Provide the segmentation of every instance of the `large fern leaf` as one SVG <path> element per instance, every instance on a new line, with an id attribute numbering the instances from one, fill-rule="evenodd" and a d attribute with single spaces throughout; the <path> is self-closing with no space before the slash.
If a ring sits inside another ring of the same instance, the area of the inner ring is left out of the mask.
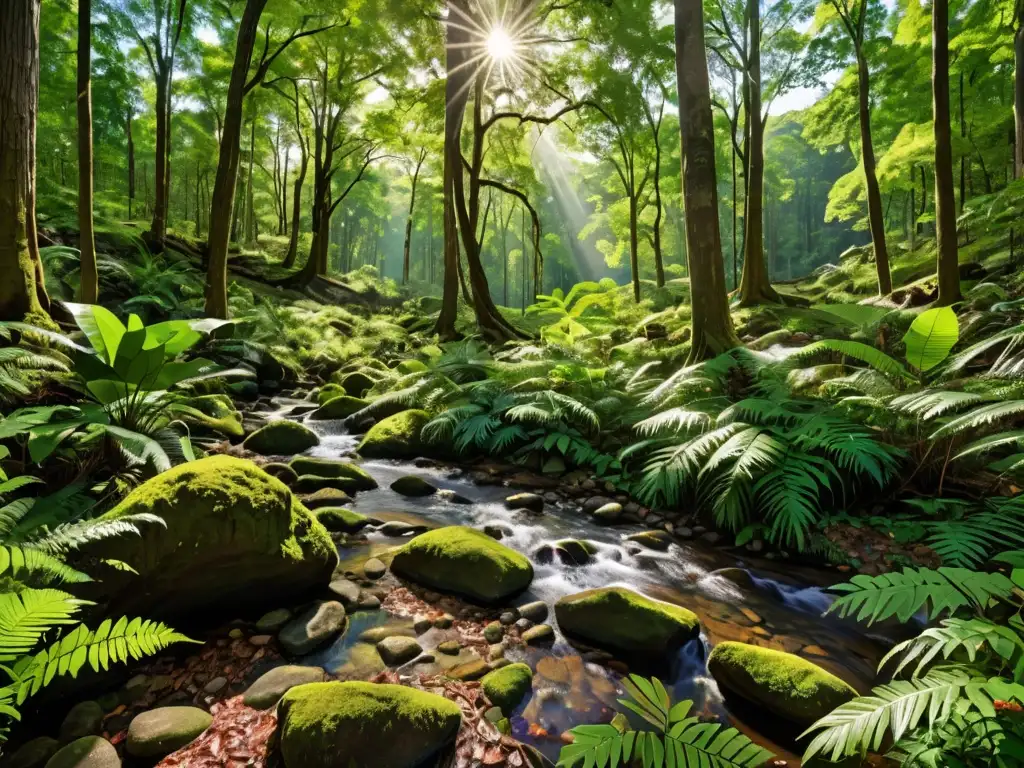
<path id="1" fill-rule="evenodd" d="M 10 662 L 31 651 L 47 631 L 56 626 L 76 623 L 75 616 L 81 607 L 89 603 L 60 590 L 52 589 L 26 589 L 16 593 L 0 593 L 0 663 Z"/>
<path id="2" fill-rule="evenodd" d="M 939 659 L 949 660 L 954 654 L 963 653 L 969 662 L 974 662 L 979 652 L 986 647 L 1007 664 L 1012 664 L 1024 655 L 1024 636 L 1010 627 L 997 624 L 987 619 L 966 619 L 950 618 L 942 621 L 940 626 L 927 628 L 917 636 L 894 646 L 880 662 L 879 667 L 883 667 L 894 658 L 903 657 L 893 673 L 897 675 L 912 663 L 917 662 L 913 675 L 918 677 L 928 665 Z M 1021 621 L 1017 618 L 1016 625 L 1019 631 Z"/>
<path id="3" fill-rule="evenodd" d="M 46 583 L 62 582 L 67 583 L 79 583 L 91 581 L 88 575 L 69 566 L 60 560 L 40 550 L 15 546 L 0 545 L 0 577 L 9 576 L 20 581 L 34 580 Z"/>
<path id="4" fill-rule="evenodd" d="M 903 365 L 883 352 L 872 346 L 857 341 L 825 339 L 808 345 L 792 355 L 789 359 L 795 361 L 803 360 L 825 352 L 836 353 L 859 360 L 871 366 L 880 372 L 891 377 L 912 381 L 913 377 Z"/>

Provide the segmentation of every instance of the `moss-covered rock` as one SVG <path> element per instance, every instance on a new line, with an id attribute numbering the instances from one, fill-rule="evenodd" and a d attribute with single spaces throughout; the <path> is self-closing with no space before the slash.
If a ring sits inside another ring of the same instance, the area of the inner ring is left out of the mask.
<path id="1" fill-rule="evenodd" d="M 289 486 L 298 479 L 298 475 L 288 464 L 272 462 L 261 466 L 261 468 L 270 475 L 279 479 Z"/>
<path id="2" fill-rule="evenodd" d="M 194 431 L 205 431 L 231 438 L 241 438 L 244 434 L 241 413 L 236 409 L 230 397 L 222 394 L 212 394 L 187 398 L 180 403 L 191 410 L 177 414 Z"/>
<path id="3" fill-rule="evenodd" d="M 425 411 L 413 409 L 403 411 L 382 420 L 369 429 L 358 447 L 359 453 L 367 457 L 384 458 L 414 458 L 422 453 L 424 446 L 420 434 L 430 417 Z"/>
<path id="4" fill-rule="evenodd" d="M 209 713 L 196 707 L 186 706 L 168 706 L 146 711 L 136 716 L 129 725 L 126 742 L 126 750 L 133 757 L 159 759 L 189 744 L 211 725 L 213 719 Z"/>
<path id="5" fill-rule="evenodd" d="M 834 709 L 857 696 L 856 690 L 847 683 L 806 659 L 784 652 L 737 642 L 721 642 L 713 649 L 708 660 L 708 669 L 720 685 L 729 691 L 763 708 L 802 726 L 808 726 Z"/>
<path id="6" fill-rule="evenodd" d="M 245 449 L 263 455 L 291 455 L 300 453 L 321 443 L 318 436 L 308 428 L 297 422 L 285 420 L 279 420 L 270 423 L 249 435 L 242 444 Z"/>
<path id="7" fill-rule="evenodd" d="M 88 593 L 110 601 L 119 612 L 164 618 L 228 604 L 235 611 L 244 606 L 279 604 L 328 581 L 339 559 L 329 534 L 283 484 L 246 460 L 220 455 L 178 465 L 141 485 L 101 519 L 110 520 L 146 512 L 160 517 L 166 525 L 141 525 L 141 536 L 124 536 L 87 546 L 87 555 L 122 560 L 139 574 L 111 572 Z"/>
<path id="8" fill-rule="evenodd" d="M 299 686 L 290 690 L 281 700 L 278 711 L 279 745 L 285 768 L 380 768 L 414 768 L 424 764 L 454 739 L 461 722 L 461 711 L 458 705 L 442 697 L 404 686 L 358 682 L 327 682 Z"/>
<path id="9" fill-rule="evenodd" d="M 343 506 L 352 502 L 352 498 L 340 488 L 326 487 L 302 497 L 302 503 L 311 510 L 315 510 L 326 507 L 334 507 Z"/>
<path id="10" fill-rule="evenodd" d="M 659 530 L 640 531 L 626 536 L 625 540 L 639 544 L 647 548 L 659 551 L 667 551 L 672 542 L 672 538 L 667 532 Z"/>
<path id="11" fill-rule="evenodd" d="M 290 665 L 284 665 L 268 671 L 255 681 L 244 694 L 243 704 L 258 709 L 267 709 L 274 706 L 287 691 L 294 687 L 315 682 L 323 682 L 325 678 L 325 671 L 319 667 Z"/>
<path id="12" fill-rule="evenodd" d="M 339 507 L 325 507 L 315 511 L 315 517 L 329 532 L 344 533 L 355 533 L 370 524 L 369 518 L 353 511 Z"/>
<path id="13" fill-rule="evenodd" d="M 396 479 L 390 486 L 391 490 L 403 496 L 412 497 L 423 497 L 433 495 L 438 489 L 433 485 L 422 478 L 414 475 L 408 475 Z"/>
<path id="14" fill-rule="evenodd" d="M 86 736 L 67 745 L 55 753 L 45 764 L 46 768 L 120 768 L 121 762 L 114 747 L 107 740 L 97 736 Z"/>
<path id="15" fill-rule="evenodd" d="M 419 373 L 427 370 L 427 366 L 419 360 L 413 359 L 404 360 L 397 365 L 395 369 L 399 374 L 406 375 L 412 373 Z"/>
<path id="16" fill-rule="evenodd" d="M 511 714 L 530 690 L 532 686 L 532 671 L 526 663 L 515 663 L 489 673 L 483 677 L 481 682 L 484 692 L 494 705 L 500 707 L 504 713 Z"/>
<path id="17" fill-rule="evenodd" d="M 319 391 L 317 395 L 317 401 L 318 405 L 322 406 L 331 400 L 335 398 L 346 394 L 345 389 L 338 383 L 331 382 L 324 385 Z"/>
<path id="18" fill-rule="evenodd" d="M 47 762 L 61 747 L 60 742 L 49 736 L 40 736 L 27 741 L 12 753 L 8 755 L 3 763 L 4 768 L 42 768 Z"/>
<path id="19" fill-rule="evenodd" d="M 399 549 L 390 565 L 395 573 L 432 588 L 454 593 L 486 603 L 497 602 L 523 591 L 532 581 L 533 569 L 529 560 L 521 554 L 499 543 L 482 532 L 459 526 L 448 526 L 419 535 Z"/>
<path id="20" fill-rule="evenodd" d="M 562 598 L 555 603 L 555 614 L 560 628 L 567 635 L 601 648 L 633 654 L 667 654 L 699 634 L 699 621 L 697 615 L 682 607 L 654 600 L 631 590 L 620 587 L 605 587 L 586 591 Z"/>
<path id="21" fill-rule="evenodd" d="M 376 381 L 365 373 L 357 371 L 347 375 L 341 382 L 346 394 L 356 398 L 362 398 L 368 390 L 372 388 Z"/>
<path id="22" fill-rule="evenodd" d="M 372 476 L 356 465 L 339 460 L 315 457 L 300 456 L 294 458 L 290 463 L 290 467 L 299 475 L 316 475 L 322 477 L 351 479 L 358 484 L 357 490 L 372 490 L 379 486 Z"/>
<path id="23" fill-rule="evenodd" d="M 348 395 L 340 395 L 330 399 L 310 414 L 308 418 L 312 420 L 338 420 L 345 419 L 368 405 L 370 401 Z"/>

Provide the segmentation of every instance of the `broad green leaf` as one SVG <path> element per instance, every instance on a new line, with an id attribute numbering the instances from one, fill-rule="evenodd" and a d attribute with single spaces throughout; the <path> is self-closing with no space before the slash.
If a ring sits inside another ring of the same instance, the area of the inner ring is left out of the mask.
<path id="1" fill-rule="evenodd" d="M 956 313 L 950 307 L 940 307 L 923 312 L 916 318 L 903 338 L 906 348 L 907 361 L 920 371 L 928 371 L 941 363 L 947 356 L 960 337 Z"/>

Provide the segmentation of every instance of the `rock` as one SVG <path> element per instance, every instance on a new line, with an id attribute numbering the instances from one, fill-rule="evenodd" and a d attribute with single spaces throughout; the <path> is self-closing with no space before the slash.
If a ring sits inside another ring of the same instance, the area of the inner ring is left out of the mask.
<path id="1" fill-rule="evenodd" d="M 180 416 L 189 426 L 193 437 L 212 433 L 218 436 L 237 439 L 243 437 L 245 433 L 242 424 L 241 414 L 237 409 L 229 396 L 222 394 L 212 394 L 192 397 L 183 399 L 182 404 L 196 410 Z"/>
<path id="2" fill-rule="evenodd" d="M 190 743 L 207 729 L 213 721 L 209 713 L 196 707 L 184 706 L 170 706 L 157 708 L 140 714 L 133 718 L 129 726 L 126 741 L 126 751 L 133 757 L 141 758 L 160 759 Z"/>
<path id="3" fill-rule="evenodd" d="M 73 706 L 62 722 L 59 729 L 59 738 L 62 744 L 66 744 L 84 737 L 99 735 L 102 731 L 104 711 L 100 704 L 95 701 L 83 701 Z"/>
<path id="4" fill-rule="evenodd" d="M 455 738 L 461 722 L 461 711 L 458 705 L 440 696 L 403 686 L 360 682 L 328 682 L 301 686 L 287 693 L 279 705 L 278 741 L 285 768 L 378 768 L 415 768 L 426 763 Z"/>
<path id="5" fill-rule="evenodd" d="M 545 624 L 538 624 L 521 633 L 521 639 L 528 645 L 538 645 L 554 641 L 554 632 L 552 626 Z"/>
<path id="6" fill-rule="evenodd" d="M 347 620 L 345 609 L 341 603 L 336 601 L 328 601 L 315 604 L 284 626 L 278 636 L 278 640 L 284 650 L 292 656 L 301 656 L 307 654 L 333 638 L 344 630 Z"/>
<path id="7" fill-rule="evenodd" d="M 269 645 L 273 639 L 273 635 L 254 635 L 249 638 L 249 643 L 254 646 L 261 647 Z"/>
<path id="8" fill-rule="evenodd" d="M 502 524 L 495 524 L 493 523 L 484 525 L 482 529 L 485 534 L 496 540 L 500 540 L 507 536 L 511 536 L 513 532 L 509 526 Z"/>
<path id="9" fill-rule="evenodd" d="M 366 577 L 370 579 L 375 580 L 382 578 L 387 571 L 387 566 L 380 560 L 376 558 L 370 558 L 364 563 L 363 570 Z"/>
<path id="10" fill-rule="evenodd" d="M 543 497 L 535 493 L 519 493 L 508 496 L 504 501 L 506 508 L 511 509 L 525 509 L 535 514 L 539 514 L 543 513 L 545 503 Z"/>
<path id="11" fill-rule="evenodd" d="M 377 643 L 376 649 L 383 661 L 389 666 L 399 666 L 419 656 L 424 651 L 416 639 L 404 636 L 396 635 L 384 639 Z"/>
<path id="12" fill-rule="evenodd" d="M 337 551 L 328 533 L 280 480 L 268 475 L 251 462 L 222 454 L 181 464 L 145 482 L 101 518 L 105 522 L 143 513 L 157 515 L 166 525 L 140 524 L 141 535 L 110 538 L 82 548 L 84 556 L 122 560 L 139 574 L 110 570 L 101 581 L 89 585 L 88 599 L 103 598 L 115 612 L 164 619 L 223 607 L 235 611 L 252 605 L 281 604 L 326 583 L 338 562 Z"/>
<path id="13" fill-rule="evenodd" d="M 456 640 L 452 640 L 448 641 L 444 641 L 437 646 L 437 651 L 444 654 L 454 656 L 459 654 L 462 648 L 461 644 Z"/>
<path id="14" fill-rule="evenodd" d="M 500 643 L 500 642 L 504 635 L 504 629 L 501 623 L 494 621 L 485 626 L 483 633 L 484 639 L 491 644 Z"/>
<path id="15" fill-rule="evenodd" d="M 567 565 L 583 565 L 589 562 L 592 555 L 597 552 L 597 547 L 590 542 L 573 539 L 565 539 L 555 542 L 556 552 L 559 556 L 562 562 Z"/>
<path id="16" fill-rule="evenodd" d="M 374 379 L 364 373 L 356 371 L 347 375 L 341 382 L 346 394 L 355 398 L 362 398 L 366 393 L 376 383 Z"/>
<path id="17" fill-rule="evenodd" d="M 378 610 L 381 606 L 381 599 L 375 595 L 369 594 L 363 594 L 360 599 L 356 609 L 365 611 L 374 610 Z"/>
<path id="18" fill-rule="evenodd" d="M 503 712 L 511 714 L 530 690 L 532 686 L 532 669 L 525 663 L 515 663 L 489 673 L 482 678 L 481 685 L 487 697 L 495 706 L 500 707 Z"/>
<path id="19" fill-rule="evenodd" d="M 229 631 L 228 636 L 232 639 L 241 639 L 244 635 L 243 631 L 240 628 L 236 627 Z"/>
<path id="20" fill-rule="evenodd" d="M 322 406 L 331 400 L 345 394 L 345 390 L 341 385 L 334 382 L 331 382 L 324 385 L 317 394 L 317 401 L 318 405 Z"/>
<path id="21" fill-rule="evenodd" d="M 333 580 L 329 585 L 330 590 L 338 600 L 345 608 L 347 612 L 350 611 L 358 605 L 360 598 L 361 590 L 358 584 L 346 578 L 338 578 Z"/>
<path id="22" fill-rule="evenodd" d="M 592 512 L 592 518 L 597 522 L 601 524 L 613 524 L 618 521 L 622 515 L 623 509 L 622 505 L 616 502 L 610 502 L 601 506 Z"/>
<path id="23" fill-rule="evenodd" d="M 335 486 L 350 493 L 367 490 L 372 490 L 378 487 L 376 480 L 368 473 L 356 465 L 339 460 L 315 457 L 298 456 L 291 461 L 289 466 L 299 475 L 315 475 L 321 477 L 347 480 L 347 484 Z"/>
<path id="24" fill-rule="evenodd" d="M 341 507 L 321 507 L 314 512 L 315 518 L 329 531 L 335 533 L 357 533 L 371 523 L 368 517 Z"/>
<path id="25" fill-rule="evenodd" d="M 810 661 L 788 653 L 737 642 L 726 641 L 715 646 L 708 659 L 708 669 L 720 686 L 762 708 L 785 718 L 803 727 L 810 725 L 836 708 L 856 697 L 858 693 L 850 685 Z"/>
<path id="26" fill-rule="evenodd" d="M 499 618 L 499 622 L 504 626 L 510 626 L 514 624 L 518 617 L 516 613 L 511 611 L 505 611 L 500 614 Z"/>
<path id="27" fill-rule="evenodd" d="M 699 618 L 691 611 L 672 604 L 654 600 L 631 590 L 619 587 L 605 587 L 586 591 L 562 598 L 555 603 L 555 614 L 560 628 L 565 634 L 600 648 L 634 655 L 639 654 L 666 655 L 700 634 Z"/>
<path id="28" fill-rule="evenodd" d="M 318 667 L 291 665 L 285 665 L 270 670 L 257 679 L 244 694 L 243 703 L 247 706 L 257 709 L 267 709 L 276 705 L 279 699 L 289 690 L 298 685 L 324 681 L 325 675 L 324 670 Z"/>
<path id="29" fill-rule="evenodd" d="M 488 661 L 495 662 L 504 659 L 505 655 L 505 649 L 501 642 L 499 641 L 489 646 L 487 657 Z"/>
<path id="30" fill-rule="evenodd" d="M 211 695 L 216 695 L 226 687 L 228 682 L 227 678 L 222 676 L 218 676 L 209 681 L 203 688 L 204 693 Z"/>
<path id="31" fill-rule="evenodd" d="M 520 617 L 534 623 L 541 623 L 547 619 L 549 612 L 547 604 L 542 601 L 534 601 L 518 607 L 518 612 Z"/>
<path id="32" fill-rule="evenodd" d="M 412 626 L 404 625 L 387 625 L 369 628 L 359 635 L 358 641 L 374 645 L 384 639 L 388 637 L 399 635 L 409 637 L 414 637 L 418 634 Z"/>
<path id="33" fill-rule="evenodd" d="M 270 611 L 266 613 L 258 619 L 255 625 L 257 630 L 261 632 L 275 632 L 285 625 L 292 615 L 290 609 L 282 608 Z"/>
<path id="34" fill-rule="evenodd" d="M 287 464 L 273 462 L 261 466 L 261 468 L 270 475 L 279 479 L 290 487 L 298 478 L 298 474 Z"/>
<path id="35" fill-rule="evenodd" d="M 398 478 L 391 484 L 390 489 L 403 496 L 412 497 L 422 497 L 429 496 L 437 492 L 437 487 L 417 476 L 409 475 Z"/>
<path id="36" fill-rule="evenodd" d="M 374 645 L 360 642 L 353 645 L 348 652 L 346 663 L 333 672 L 336 677 L 343 680 L 364 680 L 371 679 L 388 668 L 381 658 Z"/>
<path id="37" fill-rule="evenodd" d="M 519 553 L 504 546 L 481 532 L 463 526 L 451 526 L 433 530 L 416 537 L 399 549 L 392 562 L 392 569 L 396 574 L 432 588 L 453 593 L 486 603 L 495 603 L 523 591 L 532 581 L 533 569 L 529 560 Z"/>
<path id="38" fill-rule="evenodd" d="M 419 360 L 413 359 L 407 359 L 399 363 L 395 368 L 397 372 L 403 375 L 427 371 L 427 366 Z"/>
<path id="39" fill-rule="evenodd" d="M 647 548 L 659 551 L 666 551 L 672 542 L 671 536 L 663 531 L 643 531 L 626 536 L 624 540 L 638 543 Z"/>
<path id="40" fill-rule="evenodd" d="M 370 401 L 348 395 L 339 395 L 329 399 L 307 417 L 311 420 L 340 420 L 345 419 L 368 405 Z"/>
<path id="41" fill-rule="evenodd" d="M 752 575 L 748 570 L 737 567 L 727 567 L 710 572 L 708 576 L 724 579 L 731 582 L 744 590 L 755 590 L 757 588 Z"/>
<path id="42" fill-rule="evenodd" d="M 480 679 L 490 671 L 490 667 L 487 661 L 480 659 L 476 659 L 472 661 L 451 667 L 444 673 L 447 677 L 463 681 L 472 681 Z"/>
<path id="43" fill-rule="evenodd" d="M 434 620 L 434 627 L 440 629 L 446 629 L 451 628 L 454 622 L 454 617 L 450 614 L 446 613 Z"/>
<path id="44" fill-rule="evenodd" d="M 310 429 L 297 422 L 285 420 L 279 420 L 270 423 L 251 434 L 243 441 L 243 448 L 252 452 L 264 455 L 294 455 L 320 444 L 319 437 Z"/>
<path id="45" fill-rule="evenodd" d="M 45 768 L 120 768 L 121 762 L 115 749 L 107 740 L 97 736 L 86 736 L 67 745 L 52 755 L 45 764 Z M 8 765 L 13 768 L 13 760 Z"/>
<path id="46" fill-rule="evenodd" d="M 340 489 L 333 487 L 324 487 L 308 495 L 303 497 L 302 502 L 309 510 L 315 510 L 327 507 L 343 507 L 352 502 L 351 497 L 345 492 Z"/>
<path id="47" fill-rule="evenodd" d="M 359 445 L 358 452 L 365 457 L 384 458 L 411 459 L 422 453 L 424 445 L 420 436 L 421 430 L 431 418 L 425 411 L 412 409 L 404 411 L 384 419 L 370 428 Z"/>
<path id="48" fill-rule="evenodd" d="M 42 768 L 53 755 L 60 749 L 61 745 L 59 741 L 47 736 L 40 736 L 26 742 L 6 758 L 2 765 L 6 768 Z"/>
<path id="49" fill-rule="evenodd" d="M 474 502 L 470 499 L 465 497 L 450 489 L 439 489 L 436 493 L 436 497 L 450 503 L 462 505 L 469 505 Z"/>

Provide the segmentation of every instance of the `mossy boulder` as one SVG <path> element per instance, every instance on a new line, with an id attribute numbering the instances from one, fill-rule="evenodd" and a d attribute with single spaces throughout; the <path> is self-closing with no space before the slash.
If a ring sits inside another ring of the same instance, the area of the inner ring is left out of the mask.
<path id="1" fill-rule="evenodd" d="M 348 395 L 340 395 L 330 399 L 310 414 L 308 418 L 312 420 L 338 420 L 345 419 L 368 405 L 370 401 Z"/>
<path id="2" fill-rule="evenodd" d="M 521 554 L 499 543 L 482 532 L 459 526 L 449 526 L 427 532 L 416 537 L 399 549 L 392 561 L 391 568 L 397 574 L 438 590 L 455 593 L 484 603 L 495 603 L 527 589 L 533 577 L 533 569 L 529 560 Z"/>
<path id="3" fill-rule="evenodd" d="M 481 682 L 484 692 L 493 704 L 501 709 L 504 713 L 509 714 L 517 707 L 532 687 L 532 670 L 526 663 L 514 663 L 491 672 L 484 676 Z"/>
<path id="4" fill-rule="evenodd" d="M 258 709 L 267 709 L 274 706 L 287 691 L 296 686 L 317 682 L 323 682 L 325 678 L 325 671 L 319 667 L 290 665 L 284 665 L 268 671 L 255 681 L 244 694 L 243 704 Z"/>
<path id="5" fill-rule="evenodd" d="M 352 498 L 344 491 L 339 488 L 331 487 L 323 487 L 318 490 L 302 497 L 302 502 L 309 510 L 315 510 L 327 507 L 337 507 L 346 505 L 352 503 Z"/>
<path id="6" fill-rule="evenodd" d="M 269 423 L 257 430 L 247 437 L 243 443 L 244 449 L 263 455 L 290 455 L 300 453 L 320 443 L 319 437 L 308 428 L 296 422 L 285 420 L 280 420 Z"/>
<path id="7" fill-rule="evenodd" d="M 789 653 L 728 640 L 715 646 L 708 659 L 708 669 L 718 683 L 728 691 L 763 708 L 802 726 L 808 726 L 841 705 L 856 697 L 857 693 L 853 687 L 810 661 Z"/>
<path id="8" fill-rule="evenodd" d="M 315 517 L 328 531 L 339 533 L 356 533 L 371 523 L 370 519 L 356 512 L 340 507 L 325 507 L 315 511 Z"/>
<path id="9" fill-rule="evenodd" d="M 419 360 L 413 359 L 404 360 L 397 365 L 395 369 L 399 374 L 406 375 L 412 373 L 419 373 L 427 370 L 427 366 Z"/>
<path id="10" fill-rule="evenodd" d="M 213 394 L 192 397 L 185 400 L 181 403 L 195 411 L 181 414 L 181 418 L 195 432 L 197 427 L 199 432 L 205 431 L 231 438 L 241 438 L 244 434 L 241 414 L 234 406 L 233 402 L 229 396 L 221 394 Z"/>
<path id="11" fill-rule="evenodd" d="M 321 406 L 325 404 L 335 397 L 341 396 L 346 394 L 344 388 L 338 383 L 331 382 L 324 385 L 317 394 L 317 403 Z"/>
<path id="12" fill-rule="evenodd" d="M 129 725 L 126 742 L 126 750 L 132 757 L 160 759 L 187 745 L 204 732 L 212 723 L 211 714 L 199 708 L 188 706 L 167 706 L 147 711 L 135 716 Z"/>
<path id="13" fill-rule="evenodd" d="M 86 736 L 67 745 L 55 753 L 45 764 L 46 768 L 120 768 L 121 763 L 116 750 L 107 740 L 97 736 Z"/>
<path id="14" fill-rule="evenodd" d="M 61 747 L 60 741 L 48 736 L 39 736 L 24 743 L 15 751 L 7 756 L 2 764 L 6 768 L 42 768 L 48 761 Z"/>
<path id="15" fill-rule="evenodd" d="M 372 388 L 376 381 L 365 373 L 357 371 L 347 375 L 341 382 L 346 394 L 355 398 L 362 398 L 368 390 Z"/>
<path id="16" fill-rule="evenodd" d="M 264 471 L 272 476 L 277 478 L 289 486 L 299 478 L 297 474 L 288 464 L 272 462 L 261 466 Z"/>
<path id="17" fill-rule="evenodd" d="M 433 485 L 422 478 L 414 475 L 408 475 L 396 479 L 390 486 L 391 490 L 403 496 L 410 497 L 423 497 L 432 495 L 436 493 L 438 489 Z"/>
<path id="18" fill-rule="evenodd" d="M 423 428 L 430 419 L 429 414 L 422 410 L 413 409 L 403 411 L 383 419 L 370 428 L 360 443 L 357 451 L 364 456 L 378 458 L 414 458 L 422 453 L 424 445 L 420 435 Z"/>
<path id="19" fill-rule="evenodd" d="M 659 530 L 640 531 L 626 536 L 625 540 L 639 544 L 649 549 L 660 551 L 667 551 L 672 543 L 672 538 L 667 532 Z"/>
<path id="20" fill-rule="evenodd" d="M 358 682 L 326 682 L 293 687 L 282 699 L 278 711 L 278 731 L 280 751 L 285 768 L 381 768 L 414 768 L 425 764 L 456 737 L 461 721 L 461 711 L 458 705 L 440 696 L 404 686 Z"/>
<path id="21" fill-rule="evenodd" d="M 555 605 L 555 614 L 560 628 L 566 635 L 598 647 L 630 654 L 650 654 L 663 655 L 671 652 L 699 634 L 699 618 L 691 611 L 672 604 L 654 600 L 631 590 L 620 587 L 605 587 L 586 591 L 558 599 Z"/>
<path id="22" fill-rule="evenodd" d="M 112 572 L 90 587 L 89 596 L 109 600 L 118 612 L 163 618 L 224 606 L 233 608 L 283 604 L 300 594 L 327 583 L 339 559 L 329 533 L 292 494 L 284 484 L 246 460 L 220 455 L 178 465 L 141 485 L 101 518 L 108 521 L 145 512 L 160 517 L 166 525 L 141 524 L 141 535 L 112 538 L 85 548 L 90 556 L 119 559 L 139 573 Z"/>
<path id="23" fill-rule="evenodd" d="M 316 475 L 322 477 L 350 479 L 357 484 L 356 490 L 371 490 L 378 487 L 377 482 L 366 471 L 351 463 L 333 459 L 314 457 L 299 456 L 294 458 L 290 463 L 291 468 L 299 475 Z"/>

